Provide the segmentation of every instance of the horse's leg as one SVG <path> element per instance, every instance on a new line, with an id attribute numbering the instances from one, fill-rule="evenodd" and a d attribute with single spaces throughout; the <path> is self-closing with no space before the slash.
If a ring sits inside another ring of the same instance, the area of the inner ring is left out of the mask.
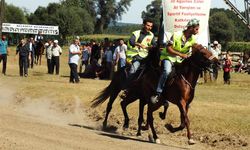
<path id="1" fill-rule="evenodd" d="M 182 130 L 186 127 L 187 128 L 187 132 L 188 142 L 190 144 L 195 144 L 194 140 L 191 137 L 190 127 L 188 126 L 190 126 L 190 122 L 187 114 L 188 112 L 188 103 L 187 105 L 185 100 L 182 100 L 180 105 L 178 105 L 178 107 L 180 111 L 181 119 L 181 123 L 179 127 L 175 128 L 172 127 L 172 125 L 168 125 L 166 126 L 171 132 L 175 132 L 181 130 Z"/>
<path id="2" fill-rule="evenodd" d="M 126 129 L 129 127 L 129 118 L 126 108 L 129 104 L 137 100 L 137 98 L 131 95 L 126 95 L 125 99 L 122 99 L 121 104 L 120 102 L 124 116 L 124 123 L 123 128 Z"/>
<path id="3" fill-rule="evenodd" d="M 139 106 L 139 112 L 138 125 L 137 136 L 141 136 L 142 124 L 144 120 L 143 117 L 144 110 L 144 106 L 146 105 L 145 101 L 142 100 L 144 99 L 140 99 Z M 147 129 L 148 127 L 148 122 L 146 125 Z"/>
<path id="4" fill-rule="evenodd" d="M 184 109 L 183 114 L 184 112 L 185 125 L 187 129 L 187 132 L 188 142 L 190 145 L 195 144 L 195 141 L 191 138 L 190 123 L 188 115 L 188 108 L 189 108 L 188 104 L 184 103 L 186 104 L 182 105 L 183 111 Z"/>
<path id="5" fill-rule="evenodd" d="M 168 102 L 164 104 L 164 111 L 163 112 L 159 112 L 159 117 L 163 120 L 166 118 L 167 110 L 169 106 L 169 103 Z"/>
<path id="6" fill-rule="evenodd" d="M 37 55 L 36 57 L 36 53 L 34 53 L 34 64 L 37 64 L 36 59 Z"/>
<path id="7" fill-rule="evenodd" d="M 40 54 L 39 57 L 39 65 L 41 65 L 42 54 Z"/>
<path id="8" fill-rule="evenodd" d="M 147 121 L 151 129 L 153 136 L 154 141 L 152 141 L 159 144 L 160 143 L 160 139 L 158 137 L 154 128 L 153 122 L 154 118 L 153 117 L 153 113 L 157 108 L 157 106 L 154 106 L 150 104 L 148 104 L 147 119 Z M 156 105 L 155 103 L 154 105 Z"/>
<path id="9" fill-rule="evenodd" d="M 178 128 L 177 126 L 176 128 L 174 127 L 170 124 L 166 124 L 166 127 L 169 131 L 173 133 L 184 129 L 185 127 L 185 120 L 184 111 L 182 107 L 182 104 L 179 104 L 178 106 L 180 113 L 181 122 Z"/>
<path id="10" fill-rule="evenodd" d="M 39 55 L 36 55 L 36 65 L 38 65 L 39 59 Z"/>
<path id="11" fill-rule="evenodd" d="M 114 91 L 111 95 L 109 101 L 107 105 L 105 118 L 103 122 L 103 128 L 106 128 L 107 126 L 107 122 L 109 114 L 112 108 L 112 105 L 120 91 L 120 89 L 118 89 Z"/>

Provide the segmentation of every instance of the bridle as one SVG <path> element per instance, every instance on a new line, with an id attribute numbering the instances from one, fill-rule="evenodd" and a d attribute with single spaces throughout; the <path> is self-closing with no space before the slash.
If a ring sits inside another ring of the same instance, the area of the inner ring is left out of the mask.
<path id="1" fill-rule="evenodd" d="M 200 72 L 206 70 L 210 72 L 211 72 L 210 68 L 209 70 L 208 67 L 201 67 L 197 65 L 194 61 L 195 60 L 190 59 L 190 65 Z M 187 85 L 189 85 L 192 90 L 194 89 L 195 85 L 194 86 L 187 80 L 183 74 L 181 74 L 181 78 L 184 80 Z M 216 56 L 212 55 L 207 59 L 210 61 L 212 61 L 215 57 Z"/>

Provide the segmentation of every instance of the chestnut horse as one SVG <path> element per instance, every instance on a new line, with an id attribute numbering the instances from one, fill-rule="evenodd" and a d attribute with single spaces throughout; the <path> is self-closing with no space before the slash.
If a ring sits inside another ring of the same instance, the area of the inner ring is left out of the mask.
<path id="1" fill-rule="evenodd" d="M 43 43 L 42 42 L 38 42 L 35 47 L 35 64 L 38 64 L 38 62 L 40 66 L 41 64 L 42 55 L 44 54 L 44 50 L 45 48 Z"/>
<path id="2" fill-rule="evenodd" d="M 128 118 L 126 110 L 126 106 L 140 96 L 140 101 L 142 101 L 140 106 L 140 110 L 138 122 L 138 130 L 137 135 L 141 134 L 141 126 L 143 119 L 143 108 L 145 104 L 148 104 L 147 119 L 147 123 L 150 127 L 152 131 L 153 137 L 156 143 L 160 143 L 153 124 L 153 112 L 155 111 L 164 104 L 164 99 L 166 99 L 170 102 L 177 105 L 180 111 L 181 117 L 181 122 L 180 126 L 176 128 L 172 127 L 172 125 L 168 125 L 168 129 L 172 132 L 174 132 L 187 128 L 187 135 L 189 144 L 194 144 L 194 140 L 191 138 L 191 134 L 189 126 L 190 122 L 187 114 L 189 106 L 192 101 L 194 97 L 195 87 L 200 73 L 203 69 L 207 69 L 212 62 L 216 62 L 218 61 L 212 54 L 212 53 L 200 45 L 194 45 L 192 48 L 192 55 L 188 58 L 183 61 L 176 69 L 175 74 L 170 81 L 166 83 L 162 94 L 159 101 L 155 103 L 150 102 L 150 98 L 155 92 L 160 75 L 158 70 L 151 68 L 147 68 L 148 70 L 138 82 L 134 85 L 129 87 L 125 96 L 123 96 L 123 100 L 121 103 L 123 110 L 124 115 L 126 120 Z M 166 113 L 167 108 L 166 106 L 164 113 Z"/>

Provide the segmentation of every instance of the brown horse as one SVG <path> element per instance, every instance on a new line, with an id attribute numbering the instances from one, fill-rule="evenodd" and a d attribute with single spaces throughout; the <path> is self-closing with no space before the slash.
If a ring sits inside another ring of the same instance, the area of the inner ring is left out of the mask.
<path id="1" fill-rule="evenodd" d="M 164 99 L 166 99 L 170 102 L 177 105 L 180 111 L 181 117 L 181 123 L 179 127 L 175 128 L 170 125 L 167 126 L 170 131 L 174 132 L 187 128 L 187 135 L 189 144 L 195 144 L 191 137 L 191 133 L 189 127 L 190 122 L 187 114 L 189 106 L 192 101 L 194 97 L 195 87 L 200 73 L 203 69 L 207 69 L 212 62 L 218 61 L 212 54 L 212 53 L 200 45 L 194 45 L 192 49 L 192 56 L 183 61 L 183 63 L 176 69 L 176 73 L 170 81 L 166 83 L 162 94 L 159 101 L 155 104 L 150 102 L 150 98 L 155 92 L 156 87 L 160 76 L 159 69 L 147 68 L 148 70 L 139 81 L 135 84 L 127 89 L 127 92 L 123 99 L 121 103 L 125 119 L 128 118 L 126 110 L 126 106 L 132 102 L 139 97 L 141 102 L 140 103 L 140 110 L 138 122 L 139 123 L 137 135 L 141 135 L 141 127 L 143 115 L 143 107 L 148 103 L 147 121 L 152 131 L 154 139 L 156 143 L 160 143 L 153 124 L 153 112 L 164 104 Z M 165 107 L 164 113 L 166 113 L 167 107 Z"/>
<path id="2" fill-rule="evenodd" d="M 42 42 L 38 42 L 35 47 L 35 64 L 38 64 L 38 62 L 40 66 L 41 64 L 42 55 L 44 54 L 44 50 L 45 48 L 43 43 Z"/>

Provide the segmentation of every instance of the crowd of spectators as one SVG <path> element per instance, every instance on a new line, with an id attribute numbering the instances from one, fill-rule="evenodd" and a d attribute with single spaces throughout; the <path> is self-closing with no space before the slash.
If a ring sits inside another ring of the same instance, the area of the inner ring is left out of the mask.
<path id="1" fill-rule="evenodd" d="M 76 38 L 69 47 L 69 64 L 71 72 L 70 74 L 71 76 L 70 82 L 73 83 L 73 82 L 77 83 L 80 81 L 75 76 L 85 78 L 112 79 L 113 73 L 121 68 L 126 66 L 126 56 L 127 46 L 126 42 L 122 39 L 117 39 L 112 41 L 107 38 L 100 42 L 94 40 L 86 41 L 82 41 L 78 38 Z M 45 50 L 45 54 L 47 61 L 47 73 L 59 75 L 60 69 L 60 56 L 62 53 L 62 49 L 59 45 L 58 40 L 49 40 L 44 41 L 42 35 L 38 35 L 27 39 L 22 39 L 16 48 L 16 52 L 19 56 L 19 68 L 20 76 L 28 77 L 28 68 L 33 68 L 35 51 L 37 42 L 42 41 L 44 44 Z M 212 80 L 216 80 L 218 76 L 218 70 L 222 70 L 224 72 L 223 75 L 224 83 L 230 83 L 230 72 L 243 72 L 244 66 L 242 59 L 238 59 L 238 62 L 233 65 L 231 56 L 230 55 L 230 51 L 223 55 L 221 52 L 221 46 L 218 41 L 214 41 L 211 45 L 211 49 L 210 49 L 214 56 L 221 60 L 220 66 L 213 64 L 211 66 L 211 76 Z M 6 75 L 6 68 L 8 52 L 8 45 L 5 34 L 0 41 L 1 48 L 0 55 L 0 62 L 3 62 L 2 74 Z M 80 59 L 73 59 L 73 64 L 71 59 L 76 57 L 71 52 L 74 44 L 78 46 L 79 50 L 77 53 Z M 72 79 L 74 75 L 74 82 Z"/>
<path id="2" fill-rule="evenodd" d="M 80 77 L 87 78 L 111 79 L 113 75 L 114 71 L 115 71 L 125 66 L 126 62 L 126 57 L 125 53 L 127 49 L 127 45 L 125 43 L 123 39 L 119 39 L 112 41 L 111 41 L 107 38 L 105 38 L 103 42 L 98 42 L 94 40 L 91 40 L 87 42 L 79 42 L 80 52 L 81 50 L 80 61 L 79 70 L 78 72 Z"/>

